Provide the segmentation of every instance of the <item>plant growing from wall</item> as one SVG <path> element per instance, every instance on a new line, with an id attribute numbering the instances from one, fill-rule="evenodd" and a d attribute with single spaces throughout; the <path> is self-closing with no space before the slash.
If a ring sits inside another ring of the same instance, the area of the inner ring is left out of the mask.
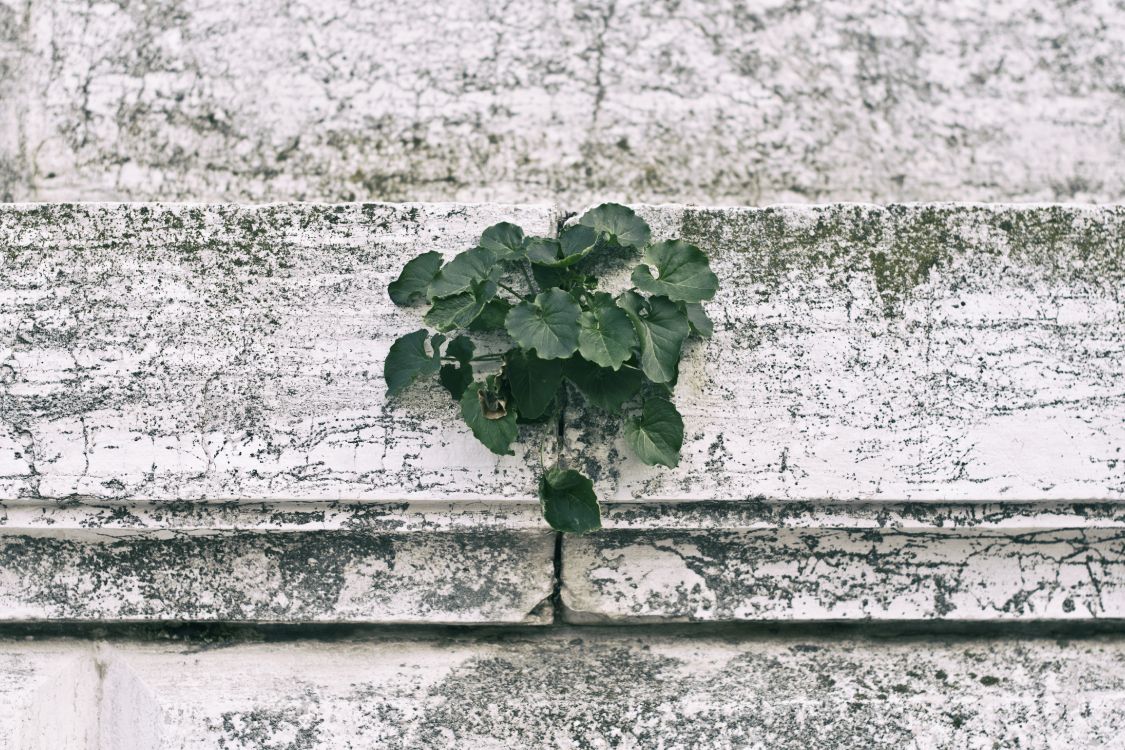
<path id="1" fill-rule="evenodd" d="M 423 328 L 398 338 L 390 348 L 383 373 L 392 399 L 420 376 L 435 376 L 460 406 L 461 414 L 476 438 L 494 453 L 510 456 L 522 424 L 556 427 L 570 397 L 577 393 L 592 407 L 625 418 L 624 438 L 642 462 L 676 467 L 683 441 L 683 420 L 671 401 L 683 345 L 690 336 L 710 337 L 713 326 L 700 303 L 713 298 L 719 283 L 701 249 L 677 239 L 651 242 L 650 227 L 628 207 L 606 203 L 585 213 L 555 238 L 526 236 L 519 226 L 503 222 L 485 230 L 478 244 L 443 263 L 440 253 L 429 251 L 409 261 L 388 290 L 393 303 L 402 306 L 429 305 L 423 320 L 435 333 Z M 546 521 L 558 531 L 581 533 L 600 528 L 600 508 L 590 479 L 574 469 L 545 466 L 538 491 Z M 600 274 L 632 261 L 631 287 L 615 295 L 600 288 Z"/>

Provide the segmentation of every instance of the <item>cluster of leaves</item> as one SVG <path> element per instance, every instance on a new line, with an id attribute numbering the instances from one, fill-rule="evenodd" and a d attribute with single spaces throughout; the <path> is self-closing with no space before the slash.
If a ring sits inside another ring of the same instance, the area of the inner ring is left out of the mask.
<path id="1" fill-rule="evenodd" d="M 495 453 L 511 455 L 519 424 L 554 423 L 565 406 L 568 393 L 578 392 L 594 408 L 626 416 L 624 438 L 641 460 L 650 465 L 676 466 L 683 441 L 683 420 L 671 401 L 683 345 L 690 335 L 710 337 L 713 326 L 700 303 L 713 297 L 719 284 L 704 252 L 680 239 L 651 242 L 650 227 L 628 207 L 606 203 L 587 212 L 555 238 L 525 236 L 521 227 L 505 222 L 486 229 L 477 246 L 460 253 L 444 264 L 440 253 L 429 251 L 408 262 L 388 290 L 392 301 L 399 306 L 430 305 L 423 319 L 436 333 L 421 328 L 394 341 L 383 370 L 391 398 L 419 377 L 436 375 L 460 406 L 461 414 L 477 439 Z M 540 478 L 539 493 L 546 521 L 557 530 L 578 533 L 600 528 L 600 510 L 591 480 L 575 470 L 553 467 Z M 632 287 L 615 295 L 600 290 L 596 272 L 619 262 L 636 262 L 631 275 Z M 495 351 L 481 353 L 468 333 L 479 332 Z"/>

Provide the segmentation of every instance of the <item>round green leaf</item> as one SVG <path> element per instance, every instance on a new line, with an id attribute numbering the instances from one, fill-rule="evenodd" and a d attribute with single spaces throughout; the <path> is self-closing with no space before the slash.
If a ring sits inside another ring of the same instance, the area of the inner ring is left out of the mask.
<path id="1" fill-rule="evenodd" d="M 518 432 L 515 409 L 508 409 L 500 416 L 493 418 L 486 414 L 485 405 L 491 406 L 498 398 L 498 394 L 484 383 L 476 382 L 465 389 L 460 400 L 462 416 L 476 438 L 491 451 L 500 455 L 514 455 L 509 446 L 516 439 Z"/>
<path id="2" fill-rule="evenodd" d="M 580 534 L 601 528 L 600 508 L 593 487 L 592 481 L 577 471 L 554 468 L 546 473 L 539 481 L 539 495 L 544 516 L 550 526 L 557 531 Z"/>
<path id="3" fill-rule="evenodd" d="M 472 358 L 475 351 L 475 346 L 471 339 L 464 335 L 460 335 L 451 340 L 449 344 L 446 348 L 445 355 L 456 359 L 462 363 L 468 363 Z"/>
<path id="4" fill-rule="evenodd" d="M 425 345 L 428 333 L 424 328 L 397 339 L 391 346 L 384 363 L 384 378 L 388 387 L 387 396 L 392 397 L 399 393 L 418 377 L 424 375 L 431 375 L 438 372 L 440 362 L 435 348 L 434 354 L 426 354 Z"/>
<path id="5" fill-rule="evenodd" d="M 579 333 L 578 344 L 580 354 L 587 360 L 601 366 L 616 369 L 632 356 L 633 351 L 638 345 L 637 337 L 630 319 L 624 311 L 616 306 L 611 296 L 605 293 L 595 293 L 590 306 L 590 310 L 582 312 L 579 318 Z"/>
<path id="6" fill-rule="evenodd" d="M 440 253 L 433 251 L 422 254 L 408 262 L 403 268 L 398 278 L 389 284 L 388 291 L 390 298 L 396 305 L 407 306 L 426 299 L 426 293 L 429 286 L 442 265 L 442 257 Z"/>
<path id="7" fill-rule="evenodd" d="M 640 345 L 640 365 L 646 376 L 655 383 L 667 383 L 675 380 L 683 343 L 687 336 L 689 329 L 686 312 L 675 303 L 664 297 L 654 297 L 647 301 L 635 292 L 625 292 L 618 299 L 617 305 L 625 311 L 633 324 Z"/>
<path id="8" fill-rule="evenodd" d="M 598 366 L 586 361 L 580 357 L 573 357 L 566 361 L 564 372 L 568 380 L 570 380 L 593 406 L 609 412 L 618 412 L 624 403 L 635 396 L 642 389 L 643 377 L 640 371 L 633 367 L 625 366 L 617 370 Z"/>
<path id="9" fill-rule="evenodd" d="M 509 386 L 520 415 L 530 421 L 541 417 L 554 400 L 563 376 L 563 364 L 561 360 L 555 359 L 546 360 L 538 358 L 532 351 L 514 350 L 505 356 L 505 369 Z"/>
<path id="10" fill-rule="evenodd" d="M 438 271 L 428 288 L 427 295 L 430 299 L 446 297 L 470 291 L 474 283 L 478 283 L 488 279 L 497 280 L 491 276 L 496 270 L 496 256 L 491 250 L 481 247 L 476 247 L 458 254 Z"/>
<path id="11" fill-rule="evenodd" d="M 636 266 L 632 274 L 632 283 L 640 290 L 667 297 L 672 300 L 693 303 L 711 299 L 718 288 L 718 277 L 711 271 L 707 256 L 695 246 L 679 240 L 657 242 L 646 249 L 641 265 Z"/>
<path id="12" fill-rule="evenodd" d="M 524 302 L 514 307 L 507 316 L 506 327 L 513 339 L 525 350 L 534 349 L 540 359 L 568 358 L 578 349 L 578 318 L 582 310 L 570 295 L 558 289 L 551 289 L 536 296 L 533 302 Z"/>
<path id="13" fill-rule="evenodd" d="M 523 256 L 525 239 L 523 229 L 513 223 L 503 222 L 486 228 L 478 245 L 493 252 L 497 260 L 514 260 Z"/>
<path id="14" fill-rule="evenodd" d="M 597 234 L 591 227 L 576 225 L 564 229 L 558 240 L 535 238 L 529 243 L 527 254 L 534 264 L 551 268 L 566 268 L 585 258 L 597 247 Z"/>
<path id="15" fill-rule="evenodd" d="M 598 206 L 585 213 L 577 222 L 581 225 L 591 227 L 599 234 L 618 245 L 642 248 L 648 243 L 651 237 L 651 231 L 647 224 L 630 209 L 622 205 L 607 203 Z"/>
<path id="16" fill-rule="evenodd" d="M 682 418 L 671 402 L 663 398 L 653 397 L 645 400 L 641 416 L 627 421 L 624 428 L 624 434 L 626 441 L 644 463 L 651 465 L 663 465 L 671 468 L 677 466 L 684 437 L 684 427 Z"/>

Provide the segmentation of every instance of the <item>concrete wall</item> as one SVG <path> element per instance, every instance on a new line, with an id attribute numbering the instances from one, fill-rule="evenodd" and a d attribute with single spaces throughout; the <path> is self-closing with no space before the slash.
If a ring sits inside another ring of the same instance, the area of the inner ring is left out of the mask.
<path id="1" fill-rule="evenodd" d="M 10 200 L 352 201 L 365 200 L 559 201 L 570 209 L 592 200 L 750 204 L 811 201 L 1002 200 L 1115 201 L 1125 197 L 1125 8 L 1107 0 L 896 2 L 866 0 L 745 2 L 741 0 L 465 1 L 424 4 L 399 0 L 288 2 L 2 0 L 0 21 L 0 196 Z"/>

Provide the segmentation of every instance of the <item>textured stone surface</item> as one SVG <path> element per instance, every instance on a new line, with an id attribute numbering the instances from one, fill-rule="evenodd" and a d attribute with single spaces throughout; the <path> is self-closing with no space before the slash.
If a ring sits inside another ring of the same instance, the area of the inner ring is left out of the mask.
<path id="1" fill-rule="evenodd" d="M 112 506 L 42 507 L 8 504 L 0 518 L 0 620 L 169 621 L 445 623 L 547 623 L 552 619 L 555 537 L 542 523 L 536 506 L 468 504 L 462 507 L 282 503 L 214 506 L 196 503 L 179 506 Z"/>
<path id="2" fill-rule="evenodd" d="M 383 364 L 389 345 L 399 335 L 422 327 L 420 311 L 395 308 L 385 293 L 406 260 L 427 249 L 451 255 L 474 244 L 485 226 L 512 219 L 534 233 L 552 232 L 556 215 L 551 207 L 435 205 L 253 206 L 113 205 L 17 205 L 0 208 L 0 498 L 81 498 L 163 500 L 240 499 L 379 500 L 533 498 L 542 430 L 528 428 L 520 456 L 497 458 L 477 442 L 461 421 L 458 408 L 436 383 L 416 387 L 392 405 L 384 399 Z"/>
<path id="3" fill-rule="evenodd" d="M 773 0 L 748 5 L 740 0 L 461 2 L 422 5 L 400 0 L 218 3 L 201 0 L 104 3 L 87 0 L 2 0 L 0 15 L 0 196 L 41 200 L 111 199 L 240 200 L 562 200 L 569 205 L 604 199 L 742 204 L 815 200 L 1118 200 L 1125 196 L 1125 9 L 1110 0 L 1050 0 L 1030 8 L 1024 0 L 927 2 Z"/>
<path id="4" fill-rule="evenodd" d="M 706 308 L 716 323 L 714 339 L 688 345 L 674 397 L 687 426 L 682 460 L 675 470 L 642 466 L 616 434 L 620 422 L 591 411 L 570 411 L 566 435 L 571 462 L 597 476 L 601 497 L 619 500 L 886 500 L 966 501 L 1119 500 L 1125 496 L 1125 211 L 1121 207 L 933 205 L 710 209 L 668 206 L 640 208 L 657 237 L 681 236 L 710 252 L 722 288 Z"/>
<path id="5" fill-rule="evenodd" d="M 585 629 L 544 634 L 419 639 L 398 635 L 368 640 L 263 644 L 108 644 L 93 652 L 89 644 L 65 641 L 0 643 L 0 688 L 12 698 L 0 722 L 10 727 L 36 708 L 36 687 L 54 672 L 46 666 L 70 653 L 75 670 L 93 658 L 120 675 L 116 685 L 105 684 L 97 716 L 123 724 L 125 704 L 112 705 L 120 688 L 140 692 L 158 707 L 160 746 L 166 750 L 278 748 L 656 748 L 706 750 L 745 748 L 1122 747 L 1125 716 L 1125 652 L 1120 638 L 1053 639 L 958 637 L 894 638 L 647 635 Z M 11 750 L 33 747 L 23 734 L 0 732 L 0 747 Z M 136 714 L 137 738 L 152 739 L 154 730 Z M 131 750 L 153 747 L 138 741 L 107 746 Z"/>
<path id="6" fill-rule="evenodd" d="M 605 530 L 585 537 L 564 536 L 561 598 L 567 621 L 907 620 L 926 619 L 1001 621 L 1059 619 L 1125 619 L 1125 515 L 1120 506 L 1015 505 L 955 506 L 849 506 L 713 504 L 675 506 L 622 504 L 608 510 Z"/>

